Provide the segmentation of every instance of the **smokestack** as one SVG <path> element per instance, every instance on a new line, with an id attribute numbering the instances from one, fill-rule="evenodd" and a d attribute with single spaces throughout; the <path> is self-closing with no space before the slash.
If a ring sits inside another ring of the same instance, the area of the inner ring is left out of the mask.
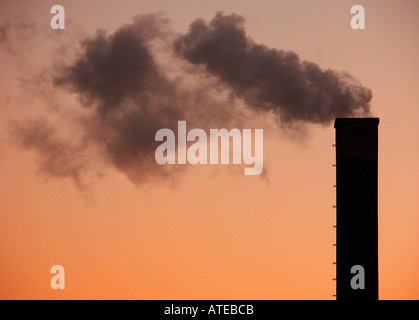
<path id="1" fill-rule="evenodd" d="M 337 201 L 336 206 L 337 210 L 336 273 L 336 292 L 337 300 L 378 300 L 378 130 L 379 118 L 337 118 L 335 122 L 336 136 L 336 193 Z"/>

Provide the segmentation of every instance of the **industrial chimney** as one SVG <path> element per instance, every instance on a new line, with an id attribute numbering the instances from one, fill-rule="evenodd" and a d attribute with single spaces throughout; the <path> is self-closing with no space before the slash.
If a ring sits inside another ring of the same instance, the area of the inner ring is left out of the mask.
<path id="1" fill-rule="evenodd" d="M 335 121 L 336 137 L 336 229 L 336 294 L 337 300 L 378 300 L 378 130 L 379 118 L 337 118 Z"/>

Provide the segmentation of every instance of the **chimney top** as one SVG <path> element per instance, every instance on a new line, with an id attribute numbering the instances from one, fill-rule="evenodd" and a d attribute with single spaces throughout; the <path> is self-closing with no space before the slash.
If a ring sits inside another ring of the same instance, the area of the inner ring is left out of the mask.
<path id="1" fill-rule="evenodd" d="M 353 125 L 360 126 L 364 125 L 369 126 L 378 126 L 379 122 L 379 118 L 337 118 L 336 117 L 334 126 L 335 128 L 347 126 L 355 126 Z"/>

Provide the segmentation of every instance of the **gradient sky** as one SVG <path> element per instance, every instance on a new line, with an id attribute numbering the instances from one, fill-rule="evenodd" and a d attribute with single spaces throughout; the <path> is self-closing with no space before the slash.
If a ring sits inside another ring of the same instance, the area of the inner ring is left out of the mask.
<path id="1" fill-rule="evenodd" d="M 113 1 L 8 1 L 0 0 L 0 23 L 16 21 L 35 22 L 40 30 L 49 29 L 51 5 L 62 4 L 66 10 L 67 26 L 64 32 L 51 34 L 48 39 L 39 39 L 34 35 L 25 40 L 33 51 L 12 55 L 0 50 L 0 237 L 0 299 L 332 299 L 335 292 L 335 251 L 332 245 L 335 241 L 335 212 L 332 207 L 335 201 L 334 147 L 334 126 L 308 126 L 306 134 L 300 138 L 271 125 L 267 128 L 264 141 L 265 177 L 244 176 L 222 166 L 196 166 L 185 171 L 175 183 L 153 183 L 136 186 L 123 174 L 109 167 L 103 170 L 104 175 L 86 191 L 79 191 L 70 180 L 45 176 L 38 171 L 39 158 L 35 153 L 20 149 L 6 133 L 11 119 L 27 119 L 43 113 L 49 100 L 49 92 L 38 92 L 32 78 L 26 83 L 25 77 L 60 58 L 52 56 L 50 48 L 55 37 L 65 37 L 69 52 L 84 35 L 93 35 L 98 28 L 112 32 L 138 14 L 163 11 L 170 20 L 173 30 L 182 34 L 196 18 L 211 19 L 218 10 L 245 16 L 247 33 L 256 42 L 274 48 L 292 50 L 302 59 L 318 63 L 322 67 L 349 72 L 373 91 L 372 113 L 379 118 L 379 291 L 381 299 L 419 299 L 419 124 L 419 74 L 417 57 L 419 53 L 419 3 L 415 1 L 309 1 L 271 0 L 259 1 L 229 0 L 197 1 L 193 0 Z M 356 4 L 364 5 L 366 13 L 366 30 L 355 31 L 350 28 L 350 7 Z M 58 263 L 66 269 L 66 290 L 50 289 L 50 267 Z M 74 101 L 66 100 L 63 104 L 80 108 Z"/>

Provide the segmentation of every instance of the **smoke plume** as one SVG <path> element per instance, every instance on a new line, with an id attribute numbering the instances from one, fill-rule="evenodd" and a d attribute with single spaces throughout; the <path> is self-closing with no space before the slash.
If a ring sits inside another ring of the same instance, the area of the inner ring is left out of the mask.
<path id="1" fill-rule="evenodd" d="M 361 86 L 350 74 L 329 70 L 323 70 L 315 63 L 300 60 L 297 54 L 291 51 L 276 50 L 253 42 L 246 34 L 244 27 L 245 19 L 235 14 L 229 15 L 218 13 L 208 24 L 202 20 L 197 20 L 191 24 L 189 32 L 175 41 L 175 50 L 178 55 L 197 65 L 205 66 L 205 71 L 219 78 L 221 82 L 230 87 L 236 96 L 244 100 L 247 105 L 258 110 L 272 110 L 284 122 L 306 121 L 312 123 L 329 123 L 335 118 L 369 114 L 370 107 L 369 103 L 372 96 L 370 89 Z"/>
<path id="2" fill-rule="evenodd" d="M 36 120 L 18 121 L 12 126 L 12 134 L 23 148 L 35 150 L 40 155 L 41 171 L 53 176 L 72 178 L 81 189 L 85 184 L 85 176 L 103 165 L 109 165 L 124 173 L 135 185 L 160 177 L 172 177 L 182 166 L 157 166 L 154 155 L 157 145 L 154 139 L 156 131 L 162 128 L 170 128 L 176 132 L 177 120 L 186 120 L 191 127 L 212 128 L 251 126 L 246 118 L 247 112 L 272 111 L 281 124 L 306 123 L 328 124 L 336 117 L 366 115 L 370 110 L 371 91 L 359 84 L 351 75 L 331 70 L 323 70 L 316 64 L 300 60 L 296 53 L 267 48 L 263 45 L 254 43 L 245 33 L 243 16 L 218 14 L 208 24 L 202 20 L 197 20 L 191 24 L 189 32 L 183 35 L 176 34 L 170 30 L 168 20 L 161 16 L 150 14 L 136 17 L 132 23 L 124 25 L 111 34 L 99 29 L 95 36 L 81 39 L 79 51 L 70 62 L 62 61 L 52 68 L 49 85 L 63 94 L 77 97 L 78 102 L 69 113 L 55 111 L 59 121 L 53 120 L 49 115 Z M 7 42 L 7 29 L 0 30 L 0 40 Z"/>

